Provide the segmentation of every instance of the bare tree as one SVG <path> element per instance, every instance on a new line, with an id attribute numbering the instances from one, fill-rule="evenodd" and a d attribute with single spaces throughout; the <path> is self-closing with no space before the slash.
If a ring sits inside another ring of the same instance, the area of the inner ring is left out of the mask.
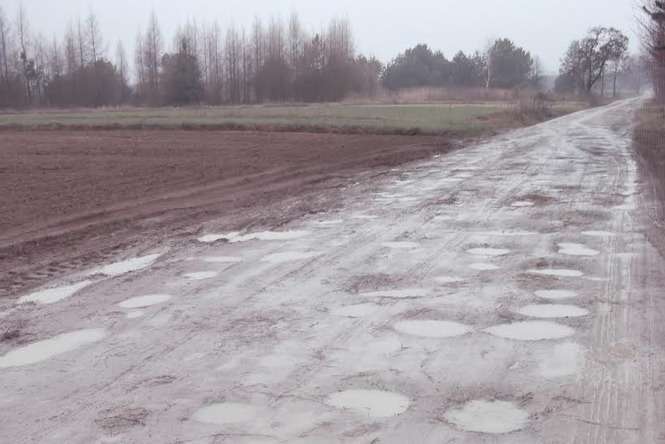
<path id="1" fill-rule="evenodd" d="M 145 40 L 143 46 L 144 55 L 143 56 L 143 61 L 145 68 L 148 101 L 152 105 L 159 105 L 159 91 L 160 65 L 163 49 L 162 36 L 157 17 L 154 11 L 151 14 L 145 36 Z"/>
<path id="2" fill-rule="evenodd" d="M 95 63 L 101 57 L 103 57 L 103 39 L 98 20 L 96 16 L 93 12 L 90 12 L 86 20 L 86 26 L 87 42 L 89 46 L 91 63 Z"/>
<path id="3" fill-rule="evenodd" d="M 0 66 L 2 70 L 2 74 L 3 80 L 8 91 L 10 83 L 9 70 L 9 50 L 10 46 L 9 39 L 9 24 L 2 8 L 0 6 Z"/>
<path id="4" fill-rule="evenodd" d="M 20 49 L 20 56 L 22 68 L 22 73 L 24 81 L 25 95 L 25 100 L 28 105 L 32 104 L 32 94 L 31 83 L 34 77 L 34 61 L 29 59 L 29 33 L 27 21 L 24 8 L 22 3 L 20 3 L 17 14 L 17 30 Z"/>
<path id="5" fill-rule="evenodd" d="M 649 55 L 649 62 L 656 98 L 658 102 L 665 103 L 665 2 L 656 0 L 644 0 L 643 9 L 647 16 L 647 19 L 641 22 L 643 33 L 643 43 Z"/>

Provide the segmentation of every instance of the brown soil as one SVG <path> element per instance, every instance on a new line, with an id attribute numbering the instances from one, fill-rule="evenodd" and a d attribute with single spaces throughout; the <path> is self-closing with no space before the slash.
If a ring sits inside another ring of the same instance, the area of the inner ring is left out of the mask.
<path id="1" fill-rule="evenodd" d="M 247 132 L 161 130 L 63 131 L 4 131 L 0 140 L 0 224 L 0 296 L 14 295 L 80 268 L 108 259 L 128 249 L 143 249 L 168 240 L 175 242 L 200 230 L 203 222 L 221 218 L 226 228 L 259 225 L 278 225 L 306 213 L 322 211 L 333 206 L 341 188 L 360 172 L 410 161 L 451 150 L 445 139 L 434 137 Z"/>

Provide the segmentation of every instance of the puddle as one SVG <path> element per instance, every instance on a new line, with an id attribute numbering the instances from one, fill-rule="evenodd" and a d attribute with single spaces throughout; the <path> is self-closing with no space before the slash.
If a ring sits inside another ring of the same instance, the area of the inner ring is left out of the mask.
<path id="1" fill-rule="evenodd" d="M 555 378 L 569 376 L 576 374 L 583 364 L 585 351 L 578 343 L 567 342 L 566 343 L 558 344 L 549 352 L 541 362 L 539 366 L 539 372 L 542 377 L 549 378 Z"/>
<path id="2" fill-rule="evenodd" d="M 470 254 L 478 256 L 494 257 L 506 255 L 510 253 L 510 250 L 506 249 L 490 248 L 474 248 L 466 251 Z"/>
<path id="3" fill-rule="evenodd" d="M 122 302 L 118 304 L 119 307 L 127 309 L 141 308 L 145 308 L 151 306 L 163 303 L 171 299 L 171 295 L 161 294 L 155 294 L 151 295 L 148 295 L 131 298 Z"/>
<path id="4" fill-rule="evenodd" d="M 361 220 L 372 220 L 377 219 L 377 216 L 372 215 L 358 214 L 353 216 L 352 215 L 352 219 Z"/>
<path id="5" fill-rule="evenodd" d="M 394 241 L 396 242 L 386 242 L 382 244 L 383 247 L 393 249 L 414 249 L 419 248 L 420 244 L 413 242 L 398 241 Z"/>
<path id="6" fill-rule="evenodd" d="M 410 407 L 410 400 L 405 396 L 397 393 L 377 390 L 348 390 L 330 395 L 326 400 L 326 404 L 333 407 L 341 409 L 347 409 L 359 414 L 373 418 L 380 418 L 393 417 L 403 413 Z"/>
<path id="7" fill-rule="evenodd" d="M 527 231 L 514 230 L 516 231 L 496 231 L 478 232 L 479 235 L 489 236 L 510 237 L 517 237 L 526 236 L 539 235 L 539 233 Z"/>
<path id="8" fill-rule="evenodd" d="M 195 412 L 192 417 L 195 421 L 203 423 L 219 425 L 231 424 L 245 422 L 252 420 L 256 415 L 256 409 L 250 405 L 239 403 L 226 402 L 222 403 L 218 403 L 207 406 L 200 409 Z"/>
<path id="9" fill-rule="evenodd" d="M 579 296 L 576 292 L 568 290 L 540 290 L 535 292 L 535 295 L 543 299 L 556 300 L 570 299 Z"/>
<path id="10" fill-rule="evenodd" d="M 520 430 L 526 427 L 529 417 L 529 413 L 521 409 L 511 402 L 501 401 L 474 400 L 469 402 L 459 409 L 453 409 L 446 412 L 445 417 L 447 421 L 463 430 L 473 432 L 492 434 L 504 434 Z"/>
<path id="11" fill-rule="evenodd" d="M 456 322 L 428 320 L 410 320 L 396 323 L 394 327 L 396 331 L 404 334 L 428 338 L 447 338 L 461 336 L 471 332 L 472 328 Z"/>
<path id="12" fill-rule="evenodd" d="M 512 207 L 519 208 L 532 207 L 535 205 L 534 202 L 528 201 L 518 201 L 511 204 Z"/>
<path id="13" fill-rule="evenodd" d="M 311 259 L 319 256 L 323 254 L 319 252 L 285 252 L 281 253 L 277 253 L 266 256 L 260 261 L 274 264 L 278 264 L 285 263 L 293 261 L 297 261 Z"/>
<path id="14" fill-rule="evenodd" d="M 403 298 L 417 298 L 424 297 L 428 296 L 428 291 L 424 289 L 402 289 L 398 290 L 389 290 L 369 292 L 361 293 L 360 296 L 367 298 L 394 298 L 398 299 Z"/>
<path id="15" fill-rule="evenodd" d="M 18 301 L 19 304 L 32 302 L 40 304 L 51 304 L 66 299 L 94 282 L 87 280 L 76 284 L 47 289 L 32 293 L 22 297 Z"/>
<path id="16" fill-rule="evenodd" d="M 243 262 L 243 258 L 239 257 L 225 256 L 211 256 L 202 258 L 202 261 L 209 263 L 231 264 Z"/>
<path id="17" fill-rule="evenodd" d="M 337 316 L 354 318 L 358 318 L 370 315 L 375 313 L 380 307 L 375 304 L 368 303 L 366 304 L 361 304 L 351 305 L 334 309 L 331 313 L 332 315 Z"/>
<path id="18" fill-rule="evenodd" d="M 571 327 L 548 321 L 525 321 L 499 325 L 485 329 L 486 332 L 492 335 L 508 339 L 527 341 L 535 341 L 551 339 L 559 339 L 571 336 L 576 332 Z"/>
<path id="19" fill-rule="evenodd" d="M 529 273 L 534 274 L 546 276 L 563 277 L 580 277 L 585 274 L 577 270 L 563 269 L 533 269 L 528 271 Z"/>
<path id="20" fill-rule="evenodd" d="M 330 226 L 339 225 L 344 223 L 344 220 L 340 219 L 335 219 L 337 220 L 318 221 L 317 224 L 323 226 Z"/>
<path id="21" fill-rule="evenodd" d="M 500 269 L 500 267 L 496 265 L 488 263 L 474 263 L 469 266 L 471 269 L 479 271 L 492 271 Z"/>
<path id="22" fill-rule="evenodd" d="M 585 231 L 581 233 L 583 234 L 581 235 L 592 237 L 613 237 L 615 234 L 611 232 L 605 231 Z"/>
<path id="23" fill-rule="evenodd" d="M 67 352 L 72 351 L 80 347 L 102 340 L 106 335 L 105 329 L 86 329 L 62 334 L 49 339 L 33 343 L 11 351 L 0 358 L 0 368 L 5 368 L 22 366 L 37 363 Z"/>
<path id="24" fill-rule="evenodd" d="M 116 276 L 146 268 L 153 264 L 161 255 L 159 254 L 154 254 L 130 259 L 94 269 L 87 274 L 90 275 L 101 274 L 107 276 Z"/>
<path id="25" fill-rule="evenodd" d="M 560 243 L 559 246 L 560 247 L 559 252 L 561 254 L 575 256 L 597 256 L 600 252 L 596 250 L 589 248 L 584 245 L 575 243 Z"/>
<path id="26" fill-rule="evenodd" d="M 440 284 L 451 284 L 464 282 L 464 279 L 459 277 L 449 276 L 439 276 L 441 277 L 436 277 L 435 276 L 434 281 Z"/>
<path id="27" fill-rule="evenodd" d="M 533 305 L 528 305 L 519 309 L 517 312 L 523 315 L 538 318 L 557 318 L 580 317 L 589 315 L 589 310 L 577 306 L 571 305 L 545 304 L 535 304 Z"/>
<path id="28" fill-rule="evenodd" d="M 128 313 L 127 312 L 126 318 L 129 319 L 136 319 L 141 317 L 144 316 L 144 311 L 140 310 L 136 310 Z"/>
<path id="29" fill-rule="evenodd" d="M 216 277 L 220 273 L 213 271 L 203 271 L 199 272 L 195 272 L 185 273 L 183 277 L 191 281 L 196 281 L 210 279 Z"/>
<path id="30" fill-rule="evenodd" d="M 223 234 L 211 234 L 200 237 L 197 241 L 204 243 L 211 243 L 223 240 L 233 243 L 244 242 L 252 240 L 269 241 L 281 241 L 298 239 L 309 235 L 309 231 L 285 231 L 281 232 L 269 231 L 259 232 L 246 234 L 242 234 L 239 232 L 234 232 Z"/>

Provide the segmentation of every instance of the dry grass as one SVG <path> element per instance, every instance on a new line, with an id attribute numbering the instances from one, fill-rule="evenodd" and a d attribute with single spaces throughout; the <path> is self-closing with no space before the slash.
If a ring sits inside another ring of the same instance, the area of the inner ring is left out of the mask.
<path id="1" fill-rule="evenodd" d="M 325 133 L 414 135 L 418 134 L 449 135 L 465 137 L 489 134 L 503 129 L 517 127 L 550 117 L 542 116 L 527 121 L 514 113 L 514 102 L 505 101 L 489 103 L 363 104 L 265 105 L 210 107 L 164 108 L 128 108 L 85 110 L 35 110 L 27 112 L 0 113 L 0 128 L 25 129 L 134 129 L 143 128 L 287 131 Z M 557 113 L 569 112 L 563 109 Z"/>
<path id="2" fill-rule="evenodd" d="M 635 147 L 640 159 L 640 163 L 644 172 L 653 179 L 655 190 L 657 197 L 661 202 L 665 202 L 665 106 L 649 103 L 642 108 L 638 114 L 638 120 L 634 134 Z M 664 219 L 662 209 L 660 209 L 658 216 L 661 221 Z"/>

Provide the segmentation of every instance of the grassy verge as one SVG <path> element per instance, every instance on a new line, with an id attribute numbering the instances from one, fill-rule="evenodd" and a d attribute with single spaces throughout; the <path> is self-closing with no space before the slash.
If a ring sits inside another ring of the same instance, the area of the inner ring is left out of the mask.
<path id="1" fill-rule="evenodd" d="M 640 164 L 643 171 L 651 180 L 655 196 L 661 203 L 665 203 L 665 106 L 660 106 L 653 103 L 649 103 L 640 110 L 637 117 L 638 121 L 634 133 L 635 149 L 639 156 Z M 657 216 L 661 222 L 664 218 L 662 206 L 665 206 L 660 204 Z"/>
<path id="2" fill-rule="evenodd" d="M 84 110 L 52 110 L 6 113 L 0 113 L 0 129 L 140 129 L 144 128 L 282 131 L 350 133 L 355 134 L 392 134 L 401 135 L 416 134 L 449 135 L 471 137 L 522 126 L 581 109 L 582 105 L 574 103 L 555 104 L 547 115 L 523 113 L 510 103 L 506 103 L 388 105 L 382 104 L 363 105 L 359 104 L 273 105 L 173 108 L 131 108 Z"/>

